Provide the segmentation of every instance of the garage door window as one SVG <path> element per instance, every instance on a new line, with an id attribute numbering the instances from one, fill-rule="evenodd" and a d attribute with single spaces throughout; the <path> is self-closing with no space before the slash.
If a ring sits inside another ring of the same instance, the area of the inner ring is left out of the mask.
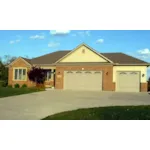
<path id="1" fill-rule="evenodd" d="M 138 75 L 136 74 L 138 73 L 134 72 L 129 73 L 131 74 Z"/>
<path id="2" fill-rule="evenodd" d="M 122 72 L 121 71 L 120 75 L 126 75 L 128 73 Z"/>
<path id="3" fill-rule="evenodd" d="M 71 71 L 66 72 L 69 74 L 70 73 L 74 73 Z"/>
<path id="4" fill-rule="evenodd" d="M 91 74 L 91 72 L 89 71 L 87 71 L 84 73 Z"/>
<path id="5" fill-rule="evenodd" d="M 99 74 L 102 73 L 98 71 L 96 72 L 95 73 L 95 74 Z"/>
<path id="6" fill-rule="evenodd" d="M 83 73 L 81 71 L 77 71 L 76 73 Z"/>

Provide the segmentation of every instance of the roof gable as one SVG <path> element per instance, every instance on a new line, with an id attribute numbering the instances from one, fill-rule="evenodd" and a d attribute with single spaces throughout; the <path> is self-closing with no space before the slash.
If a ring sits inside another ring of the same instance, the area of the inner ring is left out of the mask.
<path id="1" fill-rule="evenodd" d="M 73 62 L 102 62 L 109 63 L 107 62 L 111 63 L 110 62 L 112 63 L 112 61 L 107 58 L 99 53 L 98 53 L 90 47 L 84 44 L 82 44 L 78 46 L 63 57 L 55 63 Z"/>
<path id="2" fill-rule="evenodd" d="M 26 64 L 30 66 L 31 64 L 30 65 L 30 60 L 22 57 L 19 57 L 17 58 L 6 67 L 8 67 L 16 63 L 21 60 L 22 61 Z"/>

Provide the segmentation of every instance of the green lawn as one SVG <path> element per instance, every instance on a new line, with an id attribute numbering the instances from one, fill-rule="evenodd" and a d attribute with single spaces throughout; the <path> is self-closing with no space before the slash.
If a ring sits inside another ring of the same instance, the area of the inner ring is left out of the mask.
<path id="1" fill-rule="evenodd" d="M 49 116 L 41 120 L 150 120 L 150 106 L 115 106 L 111 107 L 98 107 L 96 108 L 80 109 L 72 111 L 64 112 Z"/>
<path id="2" fill-rule="evenodd" d="M 35 92 L 39 91 L 38 90 L 34 88 L 14 88 L 0 87 L 0 99 L 2 97 L 6 97 L 11 96 L 25 94 Z"/>

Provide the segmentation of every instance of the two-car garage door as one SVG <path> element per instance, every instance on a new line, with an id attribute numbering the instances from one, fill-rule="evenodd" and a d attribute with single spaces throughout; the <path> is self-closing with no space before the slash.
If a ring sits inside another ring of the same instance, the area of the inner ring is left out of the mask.
<path id="1" fill-rule="evenodd" d="M 137 72 L 133 71 L 135 72 L 129 71 L 120 71 L 115 75 L 117 75 L 116 78 L 116 91 L 125 92 L 139 92 L 140 90 L 140 72 Z"/>
<path id="2" fill-rule="evenodd" d="M 97 90 L 101 91 L 102 89 L 102 71 L 64 71 L 64 89 L 79 90 Z"/>

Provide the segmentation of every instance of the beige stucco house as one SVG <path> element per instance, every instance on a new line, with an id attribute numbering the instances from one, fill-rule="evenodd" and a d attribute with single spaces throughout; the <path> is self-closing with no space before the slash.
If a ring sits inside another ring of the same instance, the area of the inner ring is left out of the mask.
<path id="1" fill-rule="evenodd" d="M 147 68 L 150 64 L 139 59 L 130 56 L 123 53 L 100 53 L 92 48 L 85 44 L 81 44 L 72 50 L 68 51 L 58 51 L 32 59 L 28 59 L 20 57 L 13 61 L 9 66 L 9 85 L 13 85 L 17 83 L 21 85 L 26 84 L 29 86 L 34 86 L 34 83 L 28 80 L 27 73 L 31 68 L 33 66 L 37 66 L 43 68 L 47 70 L 47 74 L 45 84 L 46 87 L 54 86 L 55 89 L 78 90 L 90 90 L 107 91 L 130 92 L 143 92 L 147 91 Z"/>

